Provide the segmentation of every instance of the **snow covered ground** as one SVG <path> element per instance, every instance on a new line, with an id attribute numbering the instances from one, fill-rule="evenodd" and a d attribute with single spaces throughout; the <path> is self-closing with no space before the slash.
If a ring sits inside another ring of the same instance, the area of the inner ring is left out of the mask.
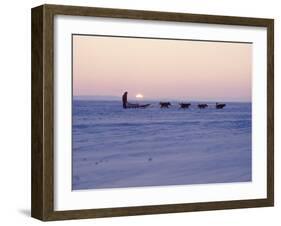
<path id="1" fill-rule="evenodd" d="M 237 182 L 251 181 L 251 103 L 227 103 L 226 109 L 216 110 L 212 102 L 207 109 L 198 109 L 194 103 L 189 110 L 179 109 L 178 104 L 172 102 L 172 106 L 168 109 L 160 109 L 156 102 L 146 109 L 122 109 L 120 101 L 103 101 L 73 100 L 73 121 L 72 132 L 73 144 L 72 165 L 73 169 L 72 184 L 73 190 L 81 189 L 112 188 L 147 186 L 154 186 L 208 183 Z"/>

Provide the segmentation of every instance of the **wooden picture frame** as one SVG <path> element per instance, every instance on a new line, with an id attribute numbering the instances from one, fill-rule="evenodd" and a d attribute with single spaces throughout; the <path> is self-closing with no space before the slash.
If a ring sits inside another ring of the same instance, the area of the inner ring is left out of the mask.
<path id="1" fill-rule="evenodd" d="M 100 8 L 70 6 L 54 5 L 43 5 L 32 9 L 32 123 L 32 194 L 31 211 L 32 217 L 45 221 L 58 220 L 90 218 L 125 216 L 132 215 L 153 214 L 228 209 L 257 207 L 274 206 L 274 19 L 269 19 L 223 16 L 161 12 Z M 263 27 L 267 29 L 267 161 L 267 198 L 242 200 L 193 203 L 183 203 L 163 205 L 143 206 L 114 208 L 82 209 L 63 211 L 54 211 L 54 113 L 55 109 L 54 104 L 54 15 L 63 15 L 96 17 L 117 18 L 160 21 L 175 22 L 203 23 L 207 24 L 230 25 Z"/>

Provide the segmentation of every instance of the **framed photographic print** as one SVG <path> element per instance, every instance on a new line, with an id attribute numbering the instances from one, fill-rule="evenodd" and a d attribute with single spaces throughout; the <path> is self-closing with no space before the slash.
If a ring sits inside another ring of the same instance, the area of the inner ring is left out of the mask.
<path id="1" fill-rule="evenodd" d="M 268 19 L 145 11 L 53 5 L 43 5 L 32 9 L 32 216 L 43 221 L 181 212 L 273 206 L 274 200 L 274 20 Z"/>

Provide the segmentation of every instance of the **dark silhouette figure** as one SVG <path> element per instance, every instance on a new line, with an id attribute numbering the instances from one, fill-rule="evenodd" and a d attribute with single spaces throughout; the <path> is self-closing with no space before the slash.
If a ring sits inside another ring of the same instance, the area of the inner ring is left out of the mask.
<path id="1" fill-rule="evenodd" d="M 222 109 L 227 105 L 225 104 L 220 104 L 216 103 L 216 109 Z"/>
<path id="2" fill-rule="evenodd" d="M 122 97 L 123 107 L 125 110 L 127 108 L 127 104 L 128 102 L 127 98 L 128 92 L 126 91 L 123 95 Z"/>
<path id="3" fill-rule="evenodd" d="M 169 108 L 170 105 L 171 107 L 171 103 L 169 102 L 161 102 L 159 103 L 161 108 Z"/>
<path id="4" fill-rule="evenodd" d="M 206 104 L 198 104 L 198 108 L 203 109 L 209 106 Z"/>
<path id="5" fill-rule="evenodd" d="M 189 108 L 191 104 L 189 103 L 179 103 L 180 107 L 180 108 L 184 109 L 188 109 Z"/>
<path id="6" fill-rule="evenodd" d="M 123 107 L 124 109 L 129 108 L 145 108 L 149 106 L 150 106 L 150 104 L 146 104 L 130 103 L 128 101 L 128 93 L 127 91 L 123 94 L 122 99 Z"/>

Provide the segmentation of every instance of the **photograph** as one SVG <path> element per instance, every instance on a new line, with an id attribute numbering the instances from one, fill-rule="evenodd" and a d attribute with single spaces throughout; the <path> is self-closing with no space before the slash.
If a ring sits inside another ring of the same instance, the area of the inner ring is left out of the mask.
<path id="1" fill-rule="evenodd" d="M 202 40 L 142 37 L 111 36 L 90 34 L 72 34 L 72 190 L 127 188 L 133 187 L 189 185 L 217 183 L 246 183 L 252 181 L 252 42 L 236 42 L 217 40 Z"/>
<path id="2" fill-rule="evenodd" d="M 32 8 L 31 14 L 31 216 L 42 221 L 48 221 L 188 212 L 266 207 L 274 206 L 274 90 L 274 18 L 237 13 L 207 14 L 177 10 L 171 12 L 160 10 L 98 7 L 45 4 Z"/>

